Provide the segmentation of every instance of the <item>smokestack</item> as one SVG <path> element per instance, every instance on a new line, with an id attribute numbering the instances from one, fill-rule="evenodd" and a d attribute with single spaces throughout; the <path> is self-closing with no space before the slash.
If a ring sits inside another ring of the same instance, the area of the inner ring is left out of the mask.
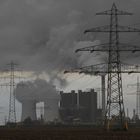
<path id="1" fill-rule="evenodd" d="M 133 109 L 133 116 L 135 117 L 136 116 L 135 109 Z"/>
<path id="2" fill-rule="evenodd" d="M 80 95 L 82 92 L 82 90 L 78 90 L 77 97 L 77 107 L 79 110 L 80 106 Z"/>
<path id="3" fill-rule="evenodd" d="M 44 120 L 47 122 L 53 121 L 57 119 L 59 119 L 59 107 L 58 102 L 59 104 L 59 99 L 47 99 L 44 103 Z"/>
<path id="4" fill-rule="evenodd" d="M 105 75 L 103 75 L 105 74 L 101 75 L 102 89 L 102 118 L 104 118 L 105 112 Z"/>
<path id="5" fill-rule="evenodd" d="M 127 118 L 129 118 L 129 109 L 127 107 Z"/>

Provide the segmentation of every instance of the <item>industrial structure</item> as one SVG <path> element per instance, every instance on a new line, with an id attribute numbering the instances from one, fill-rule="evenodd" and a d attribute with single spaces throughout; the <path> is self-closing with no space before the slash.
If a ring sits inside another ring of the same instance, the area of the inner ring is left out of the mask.
<path id="1" fill-rule="evenodd" d="M 21 121 L 23 121 L 27 118 L 29 117 L 33 120 L 37 120 L 36 111 L 36 103 L 38 102 L 33 94 L 32 92 L 32 96 L 30 96 L 30 98 L 24 94 L 24 96 L 23 94 L 21 99 L 20 94 L 20 89 L 21 91 L 21 88 L 23 93 L 27 93 L 29 94 L 29 92 L 28 92 L 30 87 L 29 87 L 22 83 L 21 83 L 17 85 L 16 90 L 17 95 L 16 93 L 16 99 L 22 104 L 22 108 Z M 32 90 L 30 91 L 33 92 Z"/>
<path id="2" fill-rule="evenodd" d="M 7 64 L 8 68 L 8 76 L 2 77 L 5 79 L 11 80 L 8 82 L 10 83 L 4 83 L 0 85 L 2 87 L 10 87 L 10 92 L 9 105 L 9 109 L 8 122 L 11 123 L 16 123 L 16 115 L 15 100 L 15 94 L 14 90 L 16 85 L 15 79 L 19 78 L 20 77 L 16 77 L 15 72 L 15 67 L 18 65 L 12 61 L 10 62 L 12 63 Z"/>
<path id="3" fill-rule="evenodd" d="M 135 86 L 136 88 L 136 92 L 132 93 L 128 93 L 127 95 L 136 95 L 136 112 L 134 113 L 136 117 L 137 115 L 137 118 L 140 118 L 140 86 L 139 77 L 137 77 L 137 83 L 135 84 L 131 84 L 127 85 L 128 87 L 131 86 L 131 87 Z M 134 116 L 134 115 L 133 114 L 133 116 Z"/>
<path id="4" fill-rule="evenodd" d="M 105 96 L 106 90 L 106 86 L 105 77 L 108 73 L 107 69 L 108 65 L 104 63 L 99 64 L 87 66 L 83 66 L 85 67 L 78 68 L 67 70 L 64 71 L 65 75 L 67 73 L 77 73 L 81 74 L 82 73 L 90 75 L 101 76 L 101 85 L 102 97 L 101 95 L 102 99 L 102 121 L 104 121 L 105 112 L 106 100 L 106 94 Z M 133 73 L 140 73 L 140 70 L 139 72 L 140 66 L 138 65 L 130 65 L 125 63 L 121 63 L 121 73 L 126 73 L 130 74 Z"/>
<path id="5" fill-rule="evenodd" d="M 40 102 L 44 102 L 44 106 L 42 108 L 44 113 L 41 114 L 43 119 L 46 123 L 58 121 L 58 120 L 65 123 L 71 123 L 77 120 L 78 121 L 82 123 L 86 122 L 90 122 L 94 123 L 99 120 L 101 121 L 102 111 L 102 110 L 97 108 L 97 93 L 92 89 L 89 91 L 83 91 L 79 90 L 77 94 L 73 89 L 70 93 L 64 93 L 62 90 L 60 93 L 60 97 L 59 99 L 59 95 L 54 97 L 48 94 L 46 98 L 46 96 L 38 98 L 32 93 L 36 92 L 30 88 L 32 87 L 26 86 L 21 86 L 20 84 L 24 85 L 21 83 L 17 85 L 16 92 L 20 94 L 17 94 L 16 98 L 22 105 L 22 109 L 21 120 L 22 122 L 28 118 L 29 118 L 33 121 L 37 120 L 37 116 L 36 111 L 37 109 L 36 104 Z M 21 88 L 22 89 L 22 93 L 26 93 L 23 97 L 21 93 L 20 95 Z"/>
<path id="6" fill-rule="evenodd" d="M 110 24 L 106 26 L 99 27 L 90 29 L 85 31 L 85 33 L 92 32 L 102 32 L 109 33 L 109 42 L 107 43 L 93 46 L 77 49 L 76 52 L 83 51 L 87 51 L 92 52 L 96 51 L 108 53 L 108 62 L 106 63 L 96 64 L 88 66 L 84 66 L 76 69 L 66 70 L 65 73 L 71 73 L 75 72 L 82 73 L 89 75 L 100 76 L 101 78 L 102 103 L 102 107 L 98 106 L 99 102 L 98 101 L 98 89 L 92 89 L 84 91 L 80 90 L 77 91 L 73 90 L 69 92 L 62 91 L 58 92 L 52 82 L 55 82 L 50 78 L 55 78 L 50 76 L 48 71 L 48 81 L 39 78 L 35 80 L 31 81 L 21 82 L 17 84 L 15 78 L 17 78 L 15 68 L 18 65 L 13 62 L 9 63 L 10 68 L 9 75 L 3 78 L 8 78 L 9 82 L 7 83 L 0 84 L 0 86 L 6 86 L 10 87 L 9 109 L 8 124 L 5 120 L 5 126 L 0 126 L 0 140 L 48 140 L 121 140 L 140 140 L 140 86 L 139 77 L 137 77 L 137 83 L 132 85 L 133 84 L 127 86 L 136 86 L 138 90 L 134 93 L 130 93 L 126 95 L 136 95 L 136 109 L 133 110 L 133 117 L 129 119 L 129 111 L 127 108 L 127 115 L 125 115 L 125 110 L 123 96 L 122 73 L 139 73 L 140 66 L 136 65 L 131 65 L 121 62 L 120 52 L 130 52 L 135 53 L 136 51 L 140 51 L 140 48 L 136 46 L 122 43 L 120 43 L 119 38 L 119 33 L 126 32 L 140 32 L 140 30 L 135 28 L 120 26 L 118 22 L 118 16 L 125 15 L 131 15 L 133 14 L 124 11 L 118 10 L 114 2 L 111 9 L 97 14 L 98 15 L 110 15 Z M 16 112 L 15 103 L 16 99 L 22 104 L 21 122 L 17 122 L 16 117 Z M 40 112 L 40 119 L 37 118 L 37 108 Z M 108 76 L 107 83 L 107 89 L 106 86 L 106 76 Z M 39 102 L 43 106 L 37 106 Z M 59 10 L 62 7 L 57 7 Z M 106 94 L 106 88 L 107 90 L 107 97 Z M 127 124 L 129 124 L 129 130 Z M 123 130 L 127 130 L 129 131 L 121 131 Z M 105 126 L 104 130 L 103 124 Z M 106 129 L 111 131 L 106 131 Z M 54 74 L 56 74 L 54 70 Z M 87 84 L 89 84 L 89 80 Z M 75 17 L 75 10 L 74 15 Z"/>
<path id="7" fill-rule="evenodd" d="M 15 94 L 14 90 L 15 86 L 15 82 L 14 79 L 15 81 L 15 76 L 14 71 L 15 73 L 15 66 L 18 65 L 12 62 L 9 64 L 8 64 L 10 67 L 10 85 L 9 83 L 10 89 L 10 93 L 9 108 L 9 113 L 8 122 L 14 122 L 15 124 L 16 120 L 16 116 L 15 103 Z"/>
<path id="8" fill-rule="evenodd" d="M 40 102 L 43 102 L 44 104 L 44 117 L 43 117 L 45 122 L 50 122 L 56 120 L 54 119 L 59 119 L 59 104 L 60 98 L 58 93 L 56 92 L 55 87 L 48 87 L 55 92 L 53 92 L 53 93 L 46 89 L 45 82 L 40 86 L 38 81 L 34 81 L 36 82 L 32 84 L 27 82 L 27 83 L 22 82 L 18 84 L 16 90 L 15 90 L 17 94 L 16 93 L 16 98 L 22 105 L 22 110 L 21 121 L 23 121 L 27 118 L 30 117 L 31 120 L 37 120 L 37 116 L 36 111 L 37 109 L 36 104 Z"/>
<path id="9" fill-rule="evenodd" d="M 102 115 L 101 109 L 97 109 L 97 94 L 94 90 L 94 89 L 89 90 L 91 91 L 84 91 L 79 90 L 77 94 L 73 89 L 70 93 L 68 93 L 60 92 L 61 97 L 60 104 L 60 114 L 62 121 L 67 122 L 74 122 L 72 121 L 76 120 L 80 122 L 91 122 L 95 123 L 98 120 L 102 121 L 101 120 L 101 113 Z"/>
<path id="10" fill-rule="evenodd" d="M 96 49 L 97 45 L 95 46 L 88 47 L 75 50 L 77 51 L 75 52 L 82 51 L 88 51 L 92 52 L 97 51 L 106 51 L 109 53 L 108 58 L 108 77 L 107 96 L 107 104 L 105 116 L 105 127 L 108 129 L 112 128 L 111 127 L 111 125 L 117 125 L 119 128 L 124 129 L 124 128 L 127 129 L 127 123 L 126 125 L 124 106 L 123 97 L 122 84 L 121 71 L 121 67 L 120 52 L 123 51 L 133 51 L 131 52 L 139 51 L 139 48 L 136 46 L 132 46 L 127 44 L 121 43 L 120 44 L 119 37 L 119 33 L 122 32 L 140 32 L 140 30 L 134 28 L 122 26 L 121 27 L 118 23 L 118 16 L 121 15 L 133 15 L 130 13 L 118 10 L 114 2 L 111 9 L 111 10 L 106 11 L 99 13 L 96 14 L 99 15 L 110 15 L 110 25 L 94 28 L 90 29 L 85 31 L 85 33 L 90 32 L 102 32 L 109 33 L 109 43 L 98 45 L 99 48 L 102 47 L 106 48 L 105 49 L 101 48 L 101 49 Z"/>
<path id="11" fill-rule="evenodd" d="M 81 68 L 68 70 L 64 71 L 65 75 L 67 73 L 76 73 L 74 72 L 78 73 L 82 73 L 92 75 L 100 76 L 101 78 L 101 83 L 102 97 L 102 119 L 104 118 L 105 112 L 105 99 L 106 101 L 105 94 L 106 90 L 105 89 L 105 77 L 107 73 L 105 73 L 107 68 L 107 65 L 105 64 L 95 64 L 97 65 L 86 66 Z"/>

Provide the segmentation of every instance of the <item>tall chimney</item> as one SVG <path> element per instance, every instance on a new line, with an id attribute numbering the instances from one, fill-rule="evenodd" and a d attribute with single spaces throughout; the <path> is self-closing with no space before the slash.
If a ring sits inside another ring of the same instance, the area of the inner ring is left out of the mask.
<path id="1" fill-rule="evenodd" d="M 77 97 L 77 109 L 80 109 L 80 93 L 82 93 L 82 90 L 78 90 Z"/>
<path id="2" fill-rule="evenodd" d="M 102 87 L 102 118 L 104 118 L 105 112 L 105 76 L 104 73 L 101 77 Z"/>

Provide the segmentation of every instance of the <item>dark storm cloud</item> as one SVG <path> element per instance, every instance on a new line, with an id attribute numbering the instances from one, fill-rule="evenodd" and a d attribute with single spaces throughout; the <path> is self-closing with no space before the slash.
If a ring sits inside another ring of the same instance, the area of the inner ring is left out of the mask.
<path id="1" fill-rule="evenodd" d="M 126 23 L 127 20 L 128 25 L 133 23 L 138 22 L 139 16 L 139 8 L 140 4 L 139 0 L 85 0 L 22 0 L 1 0 L 0 3 L 0 55 L 2 59 L 0 59 L 0 64 L 3 65 L 12 60 L 19 63 L 21 65 L 26 69 L 37 71 L 47 71 L 47 73 L 56 75 L 57 72 L 73 67 L 78 67 L 89 62 L 89 56 L 87 55 L 82 55 L 82 53 L 75 54 L 74 51 L 82 43 L 81 38 L 84 30 L 88 28 L 93 27 L 97 25 L 104 25 L 107 20 L 104 21 L 105 18 L 100 17 L 100 18 L 95 17 L 95 12 L 102 11 L 106 10 L 111 8 L 112 3 L 115 1 L 118 7 L 125 10 L 138 14 L 131 18 L 128 18 L 124 21 L 122 17 L 122 22 Z M 101 38 L 96 37 L 97 41 Z M 85 59 L 88 56 L 88 60 Z"/>

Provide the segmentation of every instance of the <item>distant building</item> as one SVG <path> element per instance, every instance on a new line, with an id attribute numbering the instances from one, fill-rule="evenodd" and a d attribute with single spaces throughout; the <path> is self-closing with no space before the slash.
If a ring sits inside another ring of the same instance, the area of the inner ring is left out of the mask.
<path id="1" fill-rule="evenodd" d="M 62 121 L 67 122 L 71 122 L 75 120 L 82 122 L 95 122 L 97 119 L 101 118 L 101 111 L 97 109 L 97 94 L 94 90 L 94 89 L 89 90 L 91 91 L 84 91 L 79 90 L 77 94 L 73 89 L 70 93 L 68 93 L 60 92 L 61 97 L 60 104 L 60 108 L 59 110 Z"/>

